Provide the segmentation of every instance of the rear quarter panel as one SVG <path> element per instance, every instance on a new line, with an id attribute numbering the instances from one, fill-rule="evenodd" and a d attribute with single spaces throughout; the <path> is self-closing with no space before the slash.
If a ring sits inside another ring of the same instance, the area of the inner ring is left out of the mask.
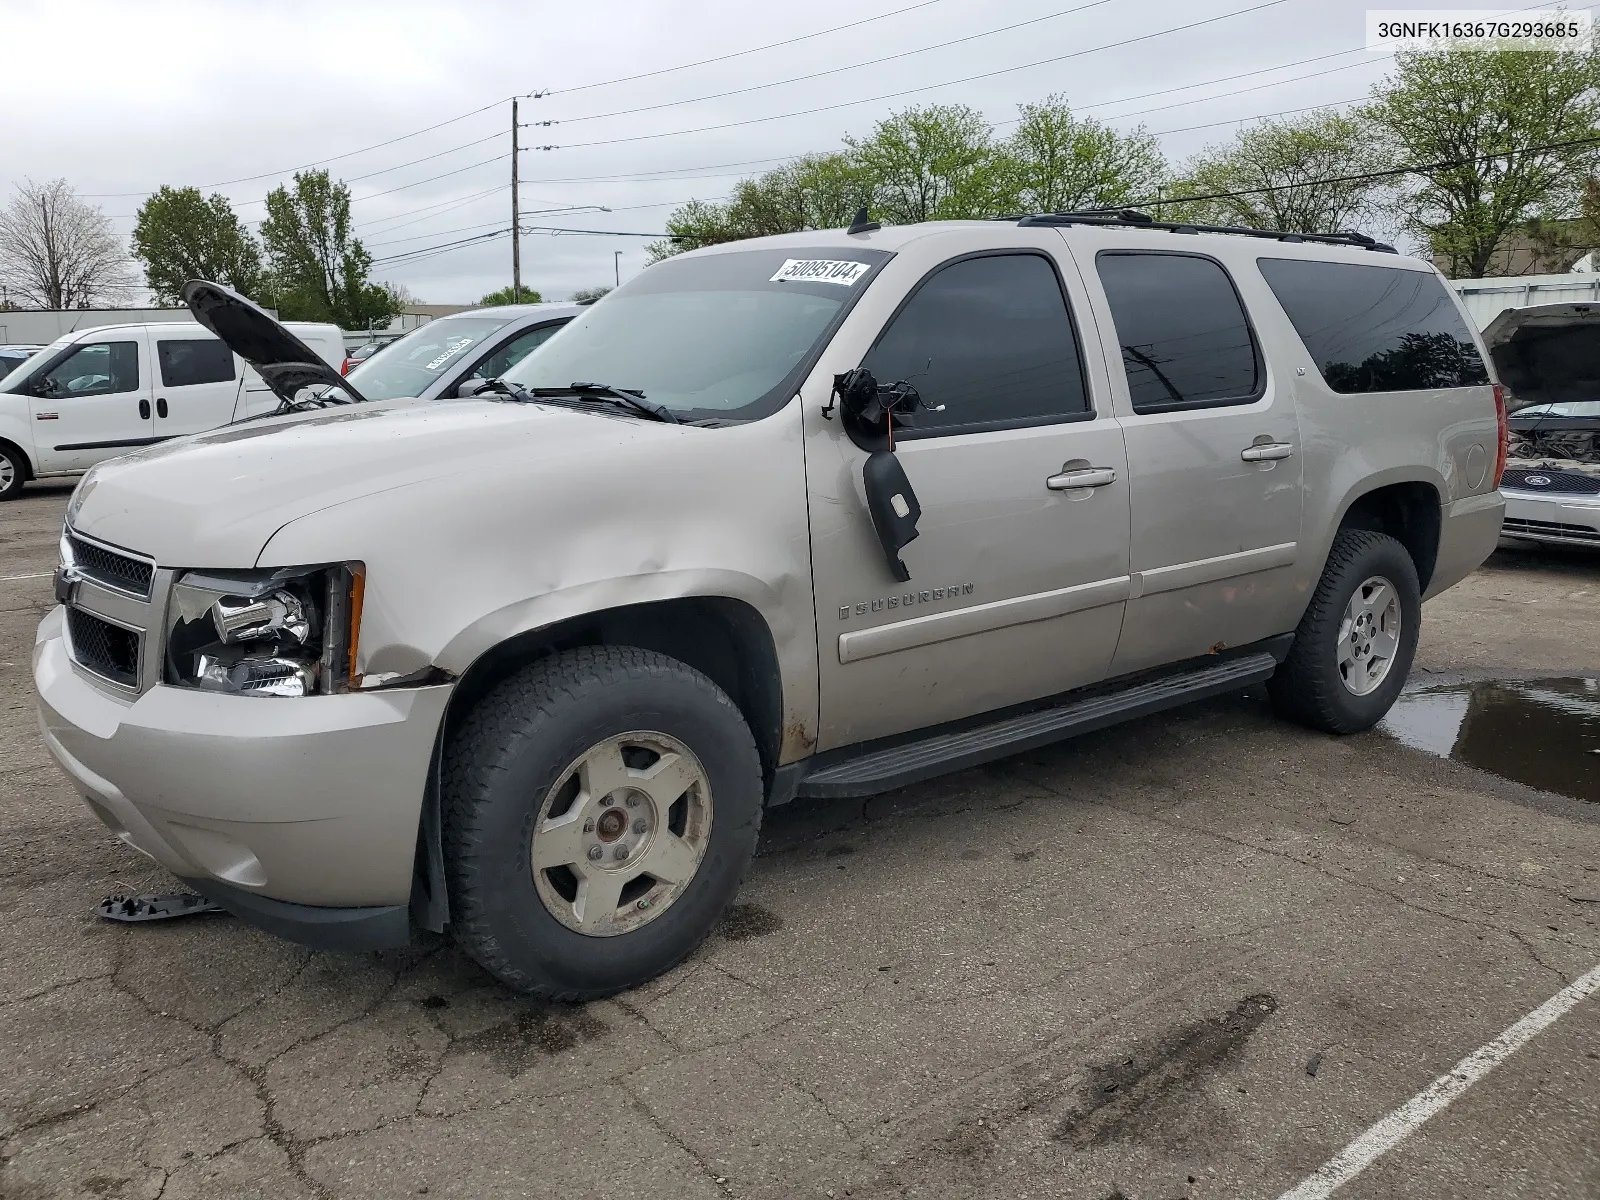
<path id="1" fill-rule="evenodd" d="M 1343 516 L 1360 497 L 1392 483 L 1425 483 L 1434 489 L 1440 500 L 1441 531 L 1438 555 L 1424 597 L 1434 596 L 1471 573 L 1493 551 L 1504 506 L 1492 477 L 1498 442 L 1498 427 L 1492 385 L 1399 392 L 1344 394 L 1333 391 L 1264 279 L 1256 315 L 1293 384 L 1300 423 L 1305 495 L 1301 567 L 1295 586 L 1308 604 Z M 1422 270 L 1438 277 L 1483 355 L 1482 339 L 1451 288 L 1425 263 L 1370 252 L 1310 250 L 1280 243 L 1258 257 L 1329 259 L 1396 270 Z"/>

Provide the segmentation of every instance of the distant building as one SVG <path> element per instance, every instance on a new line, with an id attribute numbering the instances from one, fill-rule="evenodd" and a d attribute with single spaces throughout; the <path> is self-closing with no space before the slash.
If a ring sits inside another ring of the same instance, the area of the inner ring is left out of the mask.
<path id="1" fill-rule="evenodd" d="M 1591 271 L 1524 276 L 1519 278 L 1495 277 L 1450 280 L 1451 284 L 1460 295 L 1469 314 L 1480 331 L 1488 326 L 1499 314 L 1507 309 L 1559 303 L 1600 303 L 1600 274 Z"/>
<path id="2" fill-rule="evenodd" d="M 367 328 L 343 331 L 346 347 L 353 349 L 376 338 L 393 339 L 438 318 L 452 315 L 480 307 L 476 305 L 408 304 L 403 307 L 401 314 L 383 325 L 373 323 Z"/>
<path id="3" fill-rule="evenodd" d="M 80 330 L 99 326 L 177 322 L 192 322 L 194 318 L 187 308 L 119 308 L 111 309 L 28 310 L 18 309 L 0 310 L 0 344 L 27 344 L 48 345 L 63 335 Z"/>
<path id="4" fill-rule="evenodd" d="M 1576 262 L 1586 254 L 1586 248 L 1580 245 L 1570 245 L 1567 241 L 1576 239 L 1580 222 L 1575 220 L 1559 220 L 1546 222 L 1506 237 L 1492 255 L 1484 277 L 1515 277 L 1562 274 L 1572 270 Z M 1448 254 L 1433 250 L 1427 257 L 1445 276 L 1453 276 L 1458 263 Z"/>

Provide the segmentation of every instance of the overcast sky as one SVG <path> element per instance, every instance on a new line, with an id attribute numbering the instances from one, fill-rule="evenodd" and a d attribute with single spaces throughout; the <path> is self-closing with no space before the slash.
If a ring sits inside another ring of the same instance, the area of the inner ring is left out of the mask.
<path id="1" fill-rule="evenodd" d="M 584 205 L 612 210 L 525 215 L 525 224 L 656 234 L 673 207 L 693 197 L 720 199 L 736 179 L 789 155 L 836 148 L 844 135 L 867 135 L 877 119 L 914 104 L 965 103 L 982 111 L 1004 136 L 1018 105 L 1054 92 L 1119 129 L 1147 125 L 1174 163 L 1232 134 L 1241 119 L 1362 98 L 1390 61 L 1363 49 L 1365 2 L 1347 0 L 813 0 L 806 4 L 753 4 L 746 0 L 583 0 L 577 3 L 198 0 L 6 0 L 0 110 L 6 114 L 0 192 L 8 198 L 19 180 L 65 178 L 127 233 L 144 194 L 165 183 L 222 192 L 248 223 L 261 219 L 264 194 L 302 165 L 324 165 L 351 187 L 358 233 L 378 260 L 373 276 L 405 284 L 424 302 L 464 303 L 511 281 L 507 237 L 407 261 L 381 261 L 509 226 L 509 96 L 550 91 L 521 103 L 522 120 L 559 122 L 525 131 L 522 158 L 524 212 Z M 623 279 L 643 267 L 645 237 L 529 234 L 522 239 L 523 281 L 553 300 L 613 279 L 615 250 Z M 864 24 L 706 65 L 670 69 L 853 23 Z M 1471 0 L 1407 0 L 1411 7 L 1466 7 Z M 720 99 L 712 94 L 772 84 Z"/>

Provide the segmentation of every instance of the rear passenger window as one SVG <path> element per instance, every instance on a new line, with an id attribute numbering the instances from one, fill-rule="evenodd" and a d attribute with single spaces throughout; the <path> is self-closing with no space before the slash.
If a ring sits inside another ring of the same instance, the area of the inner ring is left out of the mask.
<path id="1" fill-rule="evenodd" d="M 901 436 L 1042 423 L 1090 415 L 1076 335 L 1054 266 L 1039 254 L 1003 254 L 961 260 L 940 269 L 926 279 L 885 330 L 862 363 L 884 385 L 907 379 L 918 389 L 926 408 L 916 414 L 916 427 Z"/>
<path id="2" fill-rule="evenodd" d="M 168 387 L 174 387 L 230 381 L 235 378 L 233 355 L 223 342 L 213 339 L 182 339 L 178 340 L 157 340 L 157 352 L 162 384 Z"/>
<path id="3" fill-rule="evenodd" d="M 1261 258 L 1258 265 L 1330 388 L 1340 393 L 1365 393 L 1442 388 L 1486 384 L 1489 377 L 1472 337 L 1442 282 L 1432 273 L 1397 268 L 1308 260 Z"/>
<path id="4" fill-rule="evenodd" d="M 1097 266 L 1115 324 L 1134 410 L 1140 413 L 1251 403 L 1262 394 L 1262 364 L 1255 340 L 1231 278 L 1216 261 L 1201 256 L 1171 253 L 1106 251 L 1097 256 Z"/>

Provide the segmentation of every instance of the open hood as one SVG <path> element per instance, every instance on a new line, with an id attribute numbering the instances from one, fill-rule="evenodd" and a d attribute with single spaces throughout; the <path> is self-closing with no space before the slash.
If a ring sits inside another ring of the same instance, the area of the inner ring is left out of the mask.
<path id="1" fill-rule="evenodd" d="M 197 321 L 249 364 L 289 410 L 296 408 L 299 392 L 309 387 L 329 385 L 344 392 L 353 401 L 365 399 L 319 355 L 258 305 L 223 285 L 194 279 L 183 286 L 182 297 Z M 334 392 L 320 398 L 317 406 L 346 402 Z"/>
<path id="2" fill-rule="evenodd" d="M 1508 309 L 1498 315 L 1482 333 L 1500 380 L 1510 390 L 1512 412 L 1527 405 L 1600 399 L 1600 304 L 1564 303 Z"/>

